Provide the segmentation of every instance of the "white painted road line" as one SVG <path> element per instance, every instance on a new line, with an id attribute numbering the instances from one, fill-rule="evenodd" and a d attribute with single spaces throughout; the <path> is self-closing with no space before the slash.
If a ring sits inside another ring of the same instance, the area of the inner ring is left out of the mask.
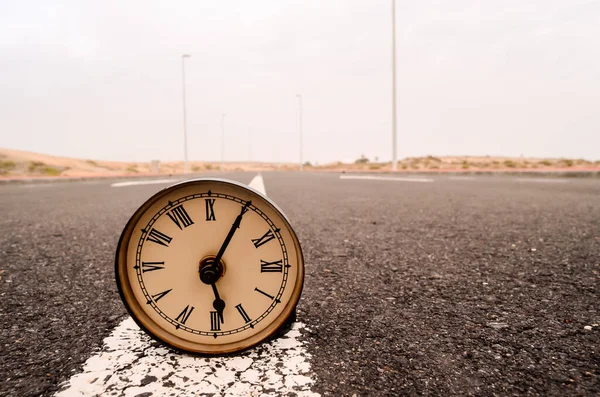
<path id="1" fill-rule="evenodd" d="M 180 180 L 176 179 L 154 179 L 152 180 L 141 180 L 133 181 L 119 182 L 111 184 L 111 187 L 120 187 L 133 186 L 140 185 L 159 184 L 174 183 Z"/>
<path id="2" fill-rule="evenodd" d="M 515 181 L 522 182 L 544 183 L 566 183 L 569 181 L 565 179 L 560 179 L 540 178 L 515 178 Z"/>
<path id="3" fill-rule="evenodd" d="M 198 396 L 205 395 L 228 396 L 279 396 L 291 394 L 299 396 L 320 396 L 310 391 L 313 380 L 310 376 L 310 366 L 303 342 L 299 340 L 304 324 L 296 323 L 286 335 L 273 341 L 258 346 L 241 355 L 228 357 L 201 357 L 177 353 L 154 342 L 130 319 L 124 321 L 105 339 L 102 351 L 87 360 L 83 368 L 83 373 L 73 376 L 63 390 L 58 392 L 54 397 L 97 396 Z"/>
<path id="4" fill-rule="evenodd" d="M 128 316 L 105 340 L 101 351 L 89 358 L 84 365 L 82 373 L 74 375 L 54 397 L 128 396 L 201 396 L 205 395 L 226 396 L 274 396 L 291 395 L 317 397 L 321 395 L 310 391 L 314 382 L 310 370 L 310 355 L 300 337 L 304 324 L 297 322 L 284 336 L 255 347 L 236 356 L 220 357 L 201 357 L 173 351 L 154 341 L 139 328 L 132 318 Z M 264 195 L 266 191 L 260 174 L 250 183 Z"/>
<path id="5" fill-rule="evenodd" d="M 434 179 L 428 178 L 423 178 L 401 177 L 389 177 L 385 176 L 365 175 L 340 175 L 340 179 L 355 180 L 376 180 L 389 181 L 412 182 L 423 182 L 425 183 L 430 182 L 434 182 Z"/>
<path id="6" fill-rule="evenodd" d="M 466 181 L 476 180 L 477 178 L 473 176 L 451 176 L 447 179 L 453 180 Z"/>
<path id="7" fill-rule="evenodd" d="M 266 190 L 264 184 L 263 178 L 261 174 L 257 174 L 252 180 L 249 184 L 249 186 L 253 188 L 266 196 Z"/>

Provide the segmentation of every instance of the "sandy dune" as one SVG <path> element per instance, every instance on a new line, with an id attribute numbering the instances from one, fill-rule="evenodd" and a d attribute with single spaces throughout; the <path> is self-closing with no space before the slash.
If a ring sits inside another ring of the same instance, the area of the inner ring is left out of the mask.
<path id="1" fill-rule="evenodd" d="M 157 169 L 148 162 L 118 162 L 60 157 L 30 152 L 0 148 L 0 178 L 39 177 L 56 177 L 115 176 L 119 175 L 178 174 L 184 172 L 184 162 L 161 162 Z M 425 157 L 406 158 L 399 161 L 398 170 L 406 172 L 452 172 L 491 171 L 495 172 L 518 171 L 600 171 L 600 161 L 590 161 L 582 159 L 551 159 L 474 156 L 447 156 L 441 157 L 427 156 Z M 223 169 L 225 171 L 286 171 L 298 169 L 298 164 L 289 163 L 241 162 L 227 162 L 223 164 L 216 162 L 190 161 L 190 171 L 199 172 Z M 373 162 L 366 158 L 361 158 L 352 163 L 344 163 L 340 162 L 321 165 L 306 164 L 305 169 L 316 171 L 384 172 L 393 170 L 390 162 Z"/>
<path id="2" fill-rule="evenodd" d="M 26 176 L 96 176 L 151 174 L 176 174 L 184 172 L 184 161 L 174 162 L 161 162 L 158 167 L 158 171 L 152 167 L 151 162 L 119 162 L 61 157 L 16 150 L 0 148 L 0 175 L 5 177 Z M 297 168 L 297 165 L 288 164 L 253 162 L 227 162 L 223 164 L 211 162 L 191 161 L 189 165 L 191 171 L 198 172 L 222 169 L 226 171 L 243 170 L 251 171 L 270 170 L 287 170 Z"/>

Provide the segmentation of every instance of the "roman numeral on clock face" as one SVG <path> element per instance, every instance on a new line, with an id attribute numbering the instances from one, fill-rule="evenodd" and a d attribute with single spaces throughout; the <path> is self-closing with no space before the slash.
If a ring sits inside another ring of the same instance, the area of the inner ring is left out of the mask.
<path id="1" fill-rule="evenodd" d="M 282 260 L 280 260 L 272 262 L 268 262 L 261 259 L 261 273 L 266 272 L 282 272 L 283 265 L 282 264 Z"/>
<path id="2" fill-rule="evenodd" d="M 257 239 L 252 239 L 252 241 L 255 247 L 258 248 L 261 246 L 274 239 L 275 237 L 272 231 L 268 230 L 263 236 Z"/>
<path id="3" fill-rule="evenodd" d="M 187 305 L 180 314 L 176 317 L 175 321 L 179 321 L 181 324 L 185 324 L 188 319 L 195 308 L 192 305 L 191 310 L 189 305 Z M 181 327 L 179 323 L 176 327 L 177 328 Z"/>
<path id="4" fill-rule="evenodd" d="M 155 229 L 152 229 L 148 235 L 147 240 L 164 246 L 168 246 L 172 239 L 171 237 Z"/>
<path id="5" fill-rule="evenodd" d="M 271 299 L 275 299 L 275 297 L 263 291 L 256 287 L 255 287 L 254 291 L 258 292 L 263 295 Z M 280 300 L 278 299 L 275 300 L 277 301 L 275 302 L 280 303 Z"/>
<path id="6" fill-rule="evenodd" d="M 216 219 L 214 211 L 213 206 L 216 200 L 217 199 L 205 199 L 206 217 L 206 221 L 216 221 Z"/>
<path id="7" fill-rule="evenodd" d="M 210 311 L 211 327 L 211 331 L 220 331 L 221 329 L 221 325 L 219 316 L 217 311 Z"/>
<path id="8" fill-rule="evenodd" d="M 171 211 L 167 213 L 167 216 L 177 225 L 180 230 L 191 225 L 194 223 L 189 215 L 182 205 L 179 205 L 171 210 Z"/>
<path id="9" fill-rule="evenodd" d="M 154 301 L 157 302 L 171 291 L 173 290 L 171 289 L 158 293 L 151 296 Z M 149 303 L 151 303 L 151 301 L 146 302 Z"/>
<path id="10" fill-rule="evenodd" d="M 162 262 L 142 262 L 142 272 L 144 273 L 157 270 L 164 269 L 164 261 L 160 261 Z"/>
<path id="11" fill-rule="evenodd" d="M 250 318 L 243 308 L 241 304 L 239 304 L 235 306 L 241 316 L 246 323 L 248 323 L 252 320 Z"/>

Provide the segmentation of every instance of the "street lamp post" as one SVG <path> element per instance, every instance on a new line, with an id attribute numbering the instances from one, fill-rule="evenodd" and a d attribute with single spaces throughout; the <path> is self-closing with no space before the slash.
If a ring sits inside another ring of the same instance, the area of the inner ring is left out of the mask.
<path id="1" fill-rule="evenodd" d="M 300 166 L 300 171 L 303 171 L 303 147 L 302 126 L 302 96 L 301 94 L 297 94 L 298 102 L 298 117 L 299 139 L 299 144 Z"/>
<path id="2" fill-rule="evenodd" d="M 252 141 L 251 128 L 248 128 L 248 161 L 251 162 L 252 160 Z"/>
<path id="3" fill-rule="evenodd" d="M 224 170 L 224 148 L 225 144 L 224 135 L 224 126 L 225 114 L 222 114 L 221 123 L 221 170 Z"/>
<path id="4" fill-rule="evenodd" d="M 181 59 L 182 63 L 182 86 L 183 108 L 183 117 L 184 139 L 184 174 L 189 172 L 188 160 L 187 139 L 187 130 L 186 107 L 186 101 L 185 78 L 185 59 L 191 56 L 188 54 L 183 54 Z"/>
<path id="5" fill-rule="evenodd" d="M 392 170 L 397 171 L 397 136 L 396 95 L 396 49 L 395 18 L 395 0 L 392 0 L 392 131 Z"/>

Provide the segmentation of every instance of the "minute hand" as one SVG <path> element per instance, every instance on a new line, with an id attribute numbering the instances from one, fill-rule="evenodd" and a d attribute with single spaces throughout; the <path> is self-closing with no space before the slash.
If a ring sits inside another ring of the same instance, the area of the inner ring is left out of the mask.
<path id="1" fill-rule="evenodd" d="M 243 215 L 248 211 L 248 207 L 251 205 L 251 201 L 247 201 L 240 211 L 240 213 L 235 220 L 228 234 L 217 255 L 214 261 L 215 264 L 219 263 L 235 232 L 239 228 Z"/>

